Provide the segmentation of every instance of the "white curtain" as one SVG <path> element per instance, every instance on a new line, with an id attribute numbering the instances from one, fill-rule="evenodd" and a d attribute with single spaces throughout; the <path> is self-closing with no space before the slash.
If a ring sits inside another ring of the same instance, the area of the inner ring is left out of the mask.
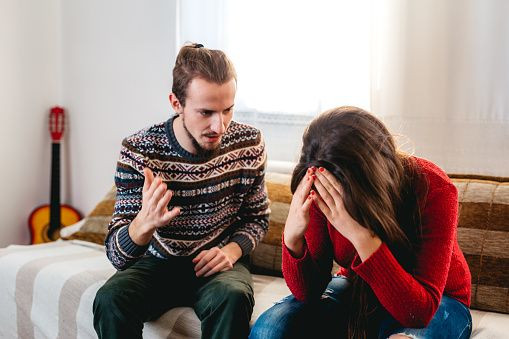
<path id="1" fill-rule="evenodd" d="M 415 1 L 392 0 L 378 3 L 374 18 L 374 36 L 371 110 L 381 116 L 392 131 L 406 136 L 406 149 L 414 149 L 415 154 L 433 160 L 449 173 L 468 173 L 509 177 L 509 0 L 437 0 Z"/>
<path id="2" fill-rule="evenodd" d="M 296 161 L 299 152 L 301 135 L 311 117 L 328 108 L 343 105 L 356 105 L 369 110 L 383 119 L 393 132 L 405 136 L 399 139 L 405 149 L 435 162 L 450 173 L 468 173 L 509 177 L 509 0 L 430 0 L 288 1 L 185 0 L 179 2 L 179 28 L 178 47 L 187 40 L 201 42 L 208 47 L 224 49 L 234 61 L 240 79 L 236 105 L 236 119 L 259 126 L 265 134 L 270 160 Z"/>

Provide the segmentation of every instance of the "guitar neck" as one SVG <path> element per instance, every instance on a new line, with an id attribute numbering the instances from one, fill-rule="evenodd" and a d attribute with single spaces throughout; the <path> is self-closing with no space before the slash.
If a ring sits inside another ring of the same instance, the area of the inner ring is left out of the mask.
<path id="1" fill-rule="evenodd" d="M 50 223 L 48 233 L 51 234 L 55 231 L 59 229 L 61 225 L 60 200 L 60 143 L 54 141 L 52 144 L 51 173 L 50 202 Z"/>

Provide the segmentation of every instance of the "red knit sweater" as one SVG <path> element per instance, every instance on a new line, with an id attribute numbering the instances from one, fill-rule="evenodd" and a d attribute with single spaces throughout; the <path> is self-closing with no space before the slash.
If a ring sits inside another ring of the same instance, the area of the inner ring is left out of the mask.
<path id="1" fill-rule="evenodd" d="M 371 287 L 382 306 L 404 327 L 425 327 L 435 314 L 443 294 L 456 299 L 469 307 L 470 303 L 471 275 L 467 264 L 457 242 L 457 231 L 458 208 L 457 190 L 445 173 L 438 167 L 425 159 L 414 158 L 428 184 L 428 193 L 422 208 L 422 241 L 413 276 L 405 271 L 395 258 L 385 243 L 367 259 L 362 263 L 351 243 L 338 232 L 326 219 L 316 206 L 311 207 L 310 222 L 305 237 L 305 252 L 301 258 L 294 258 L 289 252 L 283 241 L 283 257 L 282 268 L 286 283 L 295 297 L 302 301 L 319 298 L 330 280 L 333 258 L 341 267 L 338 273 L 346 275 L 348 266 Z"/>

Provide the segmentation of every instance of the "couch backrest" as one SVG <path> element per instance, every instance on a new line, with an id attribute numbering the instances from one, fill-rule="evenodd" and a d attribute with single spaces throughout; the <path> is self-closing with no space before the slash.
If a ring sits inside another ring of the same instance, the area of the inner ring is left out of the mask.
<path id="1" fill-rule="evenodd" d="M 458 230 L 458 241 L 468 263 L 472 276 L 472 290 L 471 307 L 479 309 L 509 313 L 509 178 L 491 178 L 475 176 L 457 176 L 451 175 L 452 179 L 458 190 L 460 208 Z"/>
<path id="2" fill-rule="evenodd" d="M 458 229 L 458 241 L 469 265 L 472 276 L 471 308 L 509 313 L 509 178 L 499 178 L 458 175 L 451 175 L 452 180 L 458 190 L 460 209 Z M 252 257 L 255 272 L 281 275 L 281 236 L 291 200 L 290 183 L 291 176 L 287 174 L 267 173 L 266 180 L 272 210 L 268 234 L 255 250 Z"/>
<path id="3" fill-rule="evenodd" d="M 458 190 L 460 209 L 458 232 L 458 241 L 464 253 L 472 274 L 472 308 L 509 313 L 509 178 L 489 178 L 485 177 L 450 175 Z M 266 183 L 270 201 L 271 213 L 268 233 L 252 254 L 253 272 L 281 276 L 281 237 L 292 196 L 290 190 L 290 174 L 267 172 Z M 90 241 L 102 244 L 107 231 L 107 226 L 112 216 L 115 197 L 115 191 L 113 187 L 87 217 L 79 231 L 66 238 Z"/>

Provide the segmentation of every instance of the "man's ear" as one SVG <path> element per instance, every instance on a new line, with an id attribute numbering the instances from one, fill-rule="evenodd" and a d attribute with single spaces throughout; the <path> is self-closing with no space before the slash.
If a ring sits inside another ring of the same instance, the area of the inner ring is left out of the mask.
<path id="1" fill-rule="evenodd" d="M 181 114 L 183 110 L 183 108 L 179 100 L 174 93 L 170 93 L 169 98 L 170 103 L 173 109 L 177 114 Z"/>

